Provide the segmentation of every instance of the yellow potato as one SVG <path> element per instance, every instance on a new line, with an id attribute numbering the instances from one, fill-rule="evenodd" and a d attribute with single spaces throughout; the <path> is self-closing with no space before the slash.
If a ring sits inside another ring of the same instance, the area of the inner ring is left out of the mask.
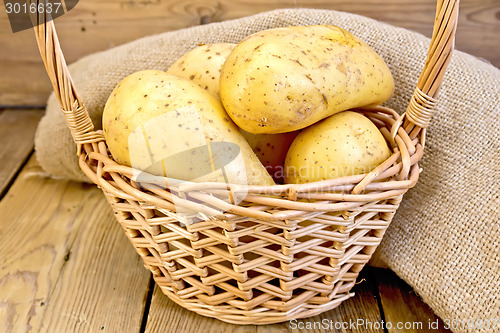
<path id="1" fill-rule="evenodd" d="M 345 111 L 329 117 L 303 130 L 292 143 L 285 160 L 285 183 L 305 183 L 352 175 L 368 173 L 392 155 L 383 136 L 376 126 L 366 117 L 358 113 L 350 111 Z"/>
<path id="2" fill-rule="evenodd" d="M 299 134 L 299 131 L 277 134 L 253 134 L 240 129 L 240 131 L 247 141 L 252 149 L 254 151 L 261 162 L 276 182 L 283 183 L 284 179 L 284 165 L 285 159 L 288 149 L 296 136 Z"/>
<path id="3" fill-rule="evenodd" d="M 291 27 L 266 30 L 249 36 L 237 45 L 228 57 L 222 68 L 220 80 L 220 94 L 222 102 L 228 114 L 239 127 L 251 133 L 262 133 L 273 134 L 294 131 L 308 126 L 333 114 L 352 108 L 383 103 L 393 94 L 394 83 L 390 70 L 379 55 L 365 43 L 344 30 L 334 26 L 323 26 Z"/>
<path id="4" fill-rule="evenodd" d="M 223 43 L 216 43 L 199 46 L 189 51 L 176 61 L 169 69 L 167 73 L 191 80 L 219 99 L 219 80 L 221 68 L 228 55 L 237 44 Z M 240 130 L 254 152 L 275 181 L 282 183 L 284 175 L 284 161 L 288 148 L 298 132 L 268 135 L 264 134 L 254 134 Z"/>
<path id="5" fill-rule="evenodd" d="M 191 50 L 178 59 L 168 70 L 167 73 L 191 80 L 215 96 L 219 99 L 219 83 L 220 71 L 223 64 L 227 57 L 237 44 L 225 43 L 216 43 L 214 44 L 207 44 L 199 46 Z"/>
<path id="6" fill-rule="evenodd" d="M 177 179 L 195 181 L 210 181 L 257 185 L 272 185 L 273 181 L 235 125 L 228 117 L 219 101 L 210 94 L 190 81 L 157 70 L 147 70 L 132 74 L 119 83 L 107 101 L 103 115 L 103 129 L 107 144 L 114 159 L 119 163 L 153 174 Z"/>

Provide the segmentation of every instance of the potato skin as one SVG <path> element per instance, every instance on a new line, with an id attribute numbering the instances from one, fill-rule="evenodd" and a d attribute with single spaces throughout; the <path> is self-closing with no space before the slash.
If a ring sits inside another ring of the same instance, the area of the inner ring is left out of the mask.
<path id="1" fill-rule="evenodd" d="M 380 56 L 364 42 L 342 29 L 331 25 L 278 28 L 259 32 L 248 37 L 238 44 L 228 57 L 222 68 L 220 82 L 220 93 L 222 102 L 228 114 L 238 126 L 251 133 L 263 133 L 270 134 L 288 132 L 304 128 L 335 113 L 352 108 L 383 103 L 391 96 L 394 90 L 394 83 L 390 70 Z"/>
<path id="2" fill-rule="evenodd" d="M 213 95 L 220 100 L 219 91 L 219 80 L 221 68 L 227 57 L 237 44 L 229 43 L 215 43 L 213 44 L 206 44 L 198 46 L 186 53 L 181 57 L 168 69 L 167 73 L 184 78 L 189 79 Z"/>
<path id="3" fill-rule="evenodd" d="M 191 50 L 178 59 L 169 69 L 167 73 L 175 75 L 182 78 L 188 79 L 195 83 L 220 100 L 219 91 L 219 82 L 220 72 L 224 62 L 236 45 L 229 43 L 213 43 L 199 46 Z M 298 132 L 294 132 L 278 134 L 253 134 L 240 129 L 241 133 L 264 166 L 276 182 L 283 183 L 284 177 L 284 161 L 289 147 Z"/>
<path id="4" fill-rule="evenodd" d="M 351 111 L 345 111 L 329 117 L 305 129 L 296 137 L 287 154 L 285 161 L 285 183 L 306 183 L 346 176 L 367 173 L 390 157 L 391 153 L 383 136 L 375 125 L 366 117 L 361 114 Z"/>
<path id="5" fill-rule="evenodd" d="M 240 133 L 239 130 L 226 114 L 219 101 L 203 89 L 187 80 L 157 70 L 146 70 L 132 74 L 120 82 L 109 97 L 103 113 L 103 129 L 107 144 L 115 161 L 123 165 L 132 166 L 129 148 L 129 137 L 133 132 L 143 131 L 143 141 L 147 135 L 148 149 L 135 149 L 133 167 L 142 170 L 152 165 L 152 160 L 162 161 L 163 156 L 169 156 L 202 146 L 209 142 L 224 142 L 236 144 L 241 152 L 246 172 L 246 183 L 252 185 L 272 185 L 274 182 Z M 189 159 L 185 165 L 165 170 L 159 163 L 153 169 L 147 170 L 151 173 L 179 179 L 192 180 L 191 176 L 208 163 L 202 156 L 198 159 Z M 219 181 L 224 182 L 224 178 L 219 173 L 196 181 Z M 196 117 L 196 121 L 186 116 L 186 110 Z M 239 170 L 229 170 L 235 173 L 242 172 Z"/>

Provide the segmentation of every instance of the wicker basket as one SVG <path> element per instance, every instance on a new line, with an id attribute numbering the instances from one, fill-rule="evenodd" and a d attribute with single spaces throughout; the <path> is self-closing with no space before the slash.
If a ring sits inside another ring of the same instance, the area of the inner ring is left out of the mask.
<path id="1" fill-rule="evenodd" d="M 266 324 L 313 316 L 334 308 L 354 294 L 350 292 L 359 273 L 379 244 L 399 205 L 405 192 L 416 184 L 420 172 L 418 163 L 424 153 L 425 133 L 436 103 L 436 97 L 453 48 L 458 12 L 458 0 L 438 0 L 433 36 L 425 67 L 420 77 L 414 94 L 404 115 L 383 107 L 365 108 L 357 110 L 370 118 L 380 129 L 393 149 L 393 155 L 370 173 L 299 185 L 254 186 L 229 185 L 231 191 L 248 191 L 244 200 L 236 206 L 218 198 L 217 193 L 207 193 L 207 189 L 225 192 L 228 185 L 199 183 L 184 186 L 181 190 L 196 198 L 196 202 L 185 201 L 185 208 L 199 213 L 214 207 L 226 213 L 194 224 L 187 223 L 174 209 L 177 192 L 156 188 L 144 189 L 134 182 L 134 170 L 113 161 L 108 151 L 102 132 L 96 131 L 70 77 L 52 21 L 47 22 L 42 14 L 37 19 L 41 24 L 34 28 L 43 60 L 77 147 L 80 167 L 89 178 L 102 189 L 119 222 L 157 284 L 168 297 L 180 305 L 199 314 L 238 324 Z"/>

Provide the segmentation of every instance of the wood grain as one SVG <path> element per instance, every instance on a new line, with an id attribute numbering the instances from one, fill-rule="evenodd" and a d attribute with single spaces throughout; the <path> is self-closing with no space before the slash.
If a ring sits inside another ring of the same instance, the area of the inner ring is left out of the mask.
<path id="1" fill-rule="evenodd" d="M 288 332 L 300 333 L 339 332 L 358 332 L 349 328 L 344 327 L 337 330 L 334 323 L 347 323 L 361 318 L 371 323 L 380 322 L 381 318 L 378 304 L 370 284 L 363 275 L 360 283 L 352 289 L 357 293 L 354 297 L 345 301 L 337 308 L 314 317 L 299 320 L 292 326 L 287 322 L 279 324 L 257 326 L 251 325 L 241 326 L 225 323 L 218 320 L 202 316 L 184 309 L 168 299 L 159 288 L 155 287 L 152 299 L 146 328 L 146 332 L 152 333 L 169 332 L 198 333 L 202 327 L 204 333 L 265 333 Z M 383 333 L 382 329 L 376 329 L 372 327 L 362 328 L 361 332 L 370 333 Z M 326 323 L 327 326 L 319 326 L 319 323 Z"/>
<path id="2" fill-rule="evenodd" d="M 13 179 L 13 178 L 25 162 L 33 150 L 35 130 L 38 123 L 43 114 L 42 110 L 5 110 L 0 115 L 0 148 L 0 175 L 0 199 Z"/>
<path id="3" fill-rule="evenodd" d="M 372 275 L 375 278 L 379 293 L 382 307 L 386 322 L 391 322 L 391 328 L 387 327 L 388 333 L 411 333 L 416 332 L 451 333 L 451 331 L 445 329 L 442 320 L 437 317 L 429 307 L 429 306 L 422 301 L 419 296 L 415 294 L 411 287 L 398 277 L 392 271 L 385 269 L 377 269 L 371 268 Z M 397 323 L 402 323 L 401 328 L 397 328 Z"/>
<path id="4" fill-rule="evenodd" d="M 56 20 L 61 43 L 68 62 L 72 62 L 85 55 L 112 47 L 144 36 L 182 28 L 245 16 L 279 8 L 297 8 L 301 7 L 331 9 L 356 13 L 420 32 L 430 37 L 434 20 L 435 0 L 367 0 L 350 2 L 341 0 L 192 0 L 186 1 L 162 0 L 81 0 L 73 10 Z M 0 105 L 44 105 L 51 88 L 37 50 L 33 32 L 29 30 L 14 34 L 10 31 L 6 13 L 0 10 L 0 43 L 2 51 L 0 55 L 0 72 L 4 79 L 0 81 Z M 498 32 L 500 28 L 500 2 L 496 0 L 462 0 L 456 48 L 483 58 L 500 68 L 500 54 L 497 49 L 500 39 Z"/>
<path id="5" fill-rule="evenodd" d="M 138 332 L 141 323 L 149 275 L 118 225 L 101 191 L 94 186 L 46 178 L 32 156 L 0 204 L 0 332 L 78 332 Z"/>
<path id="6" fill-rule="evenodd" d="M 190 333 L 197 333 L 201 331 L 204 333 L 257 333 L 256 326 L 248 325 L 234 325 L 222 322 L 218 320 L 202 316 L 181 307 L 173 302 L 155 285 L 145 331 L 145 333 L 177 332 Z"/>

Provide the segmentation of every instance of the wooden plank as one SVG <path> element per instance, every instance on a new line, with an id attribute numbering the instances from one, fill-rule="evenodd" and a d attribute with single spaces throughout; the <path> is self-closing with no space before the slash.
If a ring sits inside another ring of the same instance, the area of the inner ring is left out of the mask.
<path id="1" fill-rule="evenodd" d="M 386 322 L 391 324 L 387 329 L 388 333 L 410 333 L 415 332 L 451 333 L 451 331 L 445 329 L 442 320 L 435 315 L 428 305 L 424 303 L 411 287 L 402 280 L 393 272 L 387 269 L 371 268 L 372 275 L 376 280 L 382 307 Z M 399 329 L 397 323 L 401 323 Z"/>
<path id="2" fill-rule="evenodd" d="M 58 180 L 39 176 L 43 172 L 32 157 L 0 203 L 0 332 L 75 332 L 79 331 L 88 332 L 106 331 L 115 332 L 138 332 L 141 324 L 149 276 L 114 217 L 101 191 L 92 185 Z"/>
<path id="3" fill-rule="evenodd" d="M 85 55 L 112 47 L 144 36 L 206 23 L 236 18 L 279 8 L 320 8 L 351 12 L 387 22 L 394 25 L 414 30 L 430 36 L 434 19 L 435 0 L 369 0 L 359 1 L 325 0 L 194 0 L 186 2 L 171 0 L 144 1 L 140 0 L 88 0 L 80 2 L 73 10 L 56 20 L 62 47 L 68 62 L 72 62 Z M 8 27 L 7 16 L 4 10 L 0 12 L 0 43 L 2 51 L 0 55 L 0 72 L 4 79 L 0 81 L 0 105 L 45 105 L 51 86 L 44 71 L 31 29 L 13 34 Z M 500 68 L 500 53 L 496 50 L 500 40 L 498 32 L 500 28 L 500 2 L 496 0 L 462 0 L 456 45 L 458 49 L 486 59 Z"/>
<path id="4" fill-rule="evenodd" d="M 202 316 L 183 308 L 173 302 L 155 285 L 145 329 L 145 333 L 177 332 L 190 333 L 196 333 L 200 332 L 207 333 L 257 333 L 256 327 L 251 325 L 232 325 L 215 319 Z"/>
<path id="5" fill-rule="evenodd" d="M 38 123 L 43 114 L 43 110 L 4 110 L 0 115 L 0 199 L 21 167 L 26 161 L 33 149 L 35 131 Z"/>
<path id="6" fill-rule="evenodd" d="M 364 326 L 359 330 L 353 330 L 347 326 L 361 318 L 368 323 L 379 323 L 381 319 L 379 307 L 371 286 L 362 275 L 360 283 L 352 289 L 357 293 L 354 297 L 344 302 L 337 308 L 314 317 L 297 320 L 294 324 L 287 322 L 278 324 L 257 326 L 251 325 L 240 326 L 226 323 L 215 319 L 202 316 L 182 308 L 169 299 L 155 286 L 146 327 L 146 332 L 152 333 L 161 332 L 172 332 L 197 333 L 202 328 L 204 333 L 251 333 L 298 332 L 302 333 L 331 332 L 351 332 L 356 331 L 368 333 L 376 332 L 383 333 L 383 328 L 376 329 L 377 324 Z M 340 326 L 338 331 L 335 327 L 335 323 L 347 323 Z"/>

